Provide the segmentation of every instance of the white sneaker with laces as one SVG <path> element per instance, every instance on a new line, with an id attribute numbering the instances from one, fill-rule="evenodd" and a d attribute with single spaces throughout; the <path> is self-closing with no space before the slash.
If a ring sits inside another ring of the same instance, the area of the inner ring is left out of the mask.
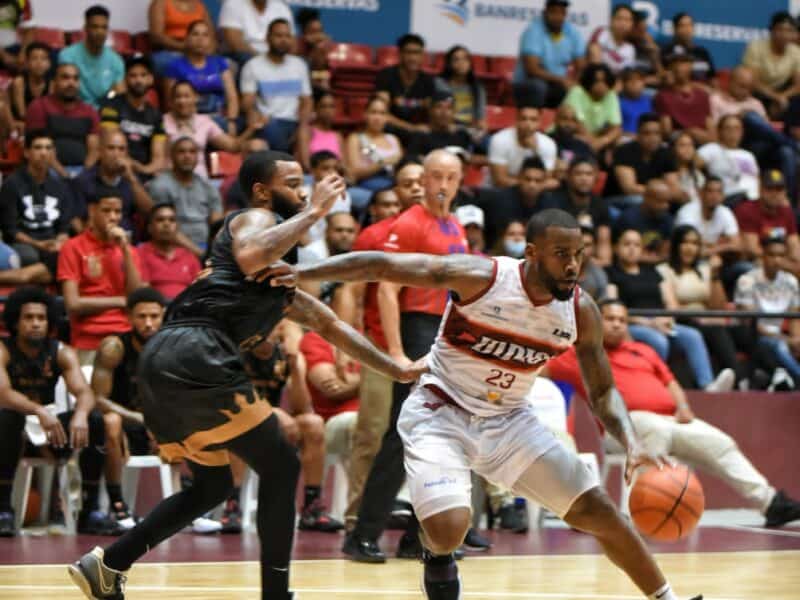
<path id="1" fill-rule="evenodd" d="M 705 387 L 705 391 L 711 393 L 722 393 L 731 391 L 735 384 L 736 377 L 735 373 L 732 369 L 727 368 L 722 370 L 714 381 Z"/>

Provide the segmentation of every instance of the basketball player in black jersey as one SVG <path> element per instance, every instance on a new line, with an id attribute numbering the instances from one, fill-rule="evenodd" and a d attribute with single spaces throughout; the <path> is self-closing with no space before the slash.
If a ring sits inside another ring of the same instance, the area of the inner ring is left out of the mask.
<path id="1" fill-rule="evenodd" d="M 89 599 L 123 600 L 126 570 L 146 552 L 225 499 L 232 484 L 227 452 L 234 452 L 260 476 L 257 523 L 261 546 L 262 599 L 288 600 L 294 597 L 289 590 L 289 565 L 294 526 L 294 496 L 299 467 L 295 449 L 284 439 L 269 403 L 255 392 L 239 356 L 260 343 L 284 316 L 316 331 L 355 359 L 400 381 L 412 381 L 426 369 L 420 362 L 402 367 L 339 319 L 319 301 L 297 289 L 276 286 L 258 275 L 285 255 L 315 222 L 324 217 L 345 189 L 344 181 L 336 174 L 319 181 L 309 202 L 296 192 L 302 184 L 302 170 L 292 157 L 263 151 L 249 156 L 240 170 L 240 185 L 254 200 L 299 199 L 302 210 L 278 226 L 272 213 L 257 207 L 229 214 L 212 244 L 207 269 L 169 306 L 164 327 L 150 339 L 140 357 L 138 380 L 145 423 L 159 443 L 162 457 L 172 462 L 184 458 L 195 476 L 192 486 L 162 501 L 144 520 L 105 550 L 97 547 L 68 568 L 71 577 Z M 277 177 L 282 185 L 271 185 Z"/>
<path id="2" fill-rule="evenodd" d="M 82 482 L 82 509 L 78 521 L 78 532 L 103 535 L 118 533 L 116 524 L 98 509 L 98 486 L 104 463 L 102 448 L 105 441 L 101 414 L 93 411 L 95 403 L 93 393 L 85 380 L 75 350 L 48 335 L 55 323 L 55 311 L 52 297 L 40 288 L 24 287 L 13 292 L 7 300 L 3 317 L 11 336 L 0 343 L 0 452 L 0 536 L 15 536 L 14 515 L 10 506 L 11 488 L 23 447 L 26 415 L 35 415 L 46 435 L 48 449 L 56 458 L 68 458 L 75 450 L 81 450 L 79 459 Z M 56 415 L 48 409 L 55 404 L 55 389 L 58 379 L 63 376 L 70 393 L 76 397 L 75 409 Z"/>
<path id="3" fill-rule="evenodd" d="M 140 353 L 146 341 L 161 328 L 166 301 L 158 291 L 149 287 L 142 287 L 133 292 L 127 299 L 127 309 L 132 328 L 129 332 L 108 336 L 101 341 L 95 358 L 91 384 L 104 419 L 106 435 L 106 460 L 105 473 L 111 513 L 122 528 L 126 530 L 134 527 L 135 521 L 121 494 L 121 476 L 126 454 L 136 456 L 152 454 L 153 444 L 145 426 L 137 384 L 137 369 Z"/>

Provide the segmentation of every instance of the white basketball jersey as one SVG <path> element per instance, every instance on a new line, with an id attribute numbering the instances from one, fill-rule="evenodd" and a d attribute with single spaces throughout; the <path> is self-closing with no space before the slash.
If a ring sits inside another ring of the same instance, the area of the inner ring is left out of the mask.
<path id="1" fill-rule="evenodd" d="M 580 289 L 576 287 L 572 298 L 565 301 L 553 300 L 545 304 L 535 305 L 523 285 L 524 261 L 505 257 L 495 259 L 493 281 L 481 296 L 462 303 L 449 301 L 428 361 L 431 371 L 421 377 L 420 385 L 436 385 L 468 411 L 479 416 L 491 416 L 505 413 L 528 404 L 528 395 L 538 374 L 549 359 L 566 351 L 577 339 L 577 308 Z"/>

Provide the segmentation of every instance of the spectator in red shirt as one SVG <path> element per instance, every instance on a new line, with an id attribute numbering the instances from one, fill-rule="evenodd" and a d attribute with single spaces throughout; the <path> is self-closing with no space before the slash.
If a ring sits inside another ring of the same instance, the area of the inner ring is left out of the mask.
<path id="1" fill-rule="evenodd" d="M 672 86 L 660 90 L 654 99 L 654 106 L 658 114 L 662 116 L 662 125 L 666 136 L 679 129 L 687 130 L 698 146 L 713 141 L 715 137 L 714 123 L 711 114 L 710 98 L 708 92 L 701 86 L 692 81 L 693 56 L 687 54 L 675 54 L 669 58 L 668 67 L 673 80 Z"/>
<path id="2" fill-rule="evenodd" d="M 754 505 L 758 506 L 766 518 L 766 525 L 772 527 L 800 518 L 800 503 L 788 497 L 784 492 L 775 490 L 741 452 L 732 438 L 712 425 L 695 417 L 682 388 L 666 365 L 651 348 L 644 344 L 629 340 L 627 307 L 618 300 L 606 300 L 600 304 L 603 322 L 603 339 L 615 383 L 630 413 L 630 417 L 639 436 L 648 451 L 664 456 L 669 455 L 696 468 L 704 469 L 721 478 Z M 586 395 L 574 347 L 547 364 L 541 375 L 555 380 L 569 382 L 586 398 Z M 613 452 L 622 452 L 621 447 L 615 447 L 612 438 L 606 434 L 606 450 Z"/>
<path id="3" fill-rule="evenodd" d="M 774 237 L 786 238 L 787 248 L 787 258 L 783 269 L 791 272 L 796 276 L 800 276 L 800 237 L 798 237 L 796 221 L 787 196 L 785 180 L 781 171 L 774 169 L 764 172 L 761 187 L 761 198 L 757 201 L 743 201 L 734 209 L 741 233 L 743 251 L 746 259 L 753 260 L 760 258 L 763 254 L 761 240 Z"/>
<path id="4" fill-rule="evenodd" d="M 79 72 L 77 66 L 67 63 L 58 65 L 54 78 L 52 94 L 38 98 L 29 105 L 26 115 L 26 130 L 47 130 L 53 138 L 56 149 L 56 155 L 52 167 L 63 177 L 69 177 L 76 174 L 84 167 L 91 167 L 97 161 L 99 140 L 99 116 L 93 107 L 79 99 Z"/>
<path id="5" fill-rule="evenodd" d="M 88 227 L 83 233 L 67 241 L 61 249 L 58 262 L 57 279 L 62 285 L 62 291 L 71 326 L 71 345 L 76 348 L 82 365 L 93 364 L 96 351 L 103 338 L 111 334 L 128 332 L 131 328 L 125 310 L 127 296 L 141 285 L 139 257 L 135 249 L 130 246 L 126 232 L 119 225 L 122 214 L 122 200 L 114 195 L 104 195 L 100 189 L 98 195 L 89 199 L 88 216 Z"/>
<path id="6" fill-rule="evenodd" d="M 201 269 L 200 262 L 194 254 L 177 243 L 177 215 L 175 205 L 167 202 L 155 205 L 151 211 L 148 222 L 149 241 L 139 245 L 137 249 L 139 254 L 141 265 L 141 280 L 157 290 L 166 298 L 171 300 L 183 291 L 195 278 Z"/>

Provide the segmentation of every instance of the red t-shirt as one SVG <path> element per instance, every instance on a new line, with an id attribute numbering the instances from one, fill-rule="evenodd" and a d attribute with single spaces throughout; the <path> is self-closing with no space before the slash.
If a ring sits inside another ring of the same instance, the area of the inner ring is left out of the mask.
<path id="1" fill-rule="evenodd" d="M 169 299 L 173 299 L 185 289 L 195 278 L 202 268 L 196 256 L 183 247 L 174 247 L 171 256 L 164 255 L 149 241 L 138 246 L 138 251 L 141 263 L 141 279 Z"/>
<path id="2" fill-rule="evenodd" d="M 423 253 L 437 255 L 468 253 L 468 246 L 464 229 L 455 217 L 451 215 L 444 219 L 437 218 L 422 205 L 418 204 L 411 207 L 401 214 L 393 224 L 383 250 L 388 252 Z M 444 312 L 448 298 L 448 290 L 405 287 L 400 294 L 400 312 L 418 312 L 441 316 Z"/>
<path id="3" fill-rule="evenodd" d="M 754 233 L 761 239 L 768 237 L 783 237 L 797 233 L 796 223 L 792 209 L 788 206 L 780 206 L 774 214 L 768 214 L 764 209 L 762 201 L 743 201 L 736 207 L 735 213 L 740 229 L 744 233 Z"/>
<path id="4" fill-rule="evenodd" d="M 654 107 L 659 114 L 670 117 L 677 128 L 684 129 L 691 127 L 705 129 L 707 125 L 706 121 L 711 113 L 710 98 L 707 92 L 698 86 L 693 86 L 691 93 L 685 94 L 673 89 L 664 89 L 658 92 L 654 99 Z"/>
<path id="5" fill-rule="evenodd" d="M 322 364 L 335 364 L 334 347 L 315 332 L 308 332 L 303 337 L 300 344 L 300 350 L 305 357 L 308 373 L 316 366 Z M 346 400 L 335 402 L 328 399 L 312 385 L 308 374 L 306 381 L 311 397 L 314 410 L 325 420 L 344 412 L 359 411 L 359 399 L 358 395 Z M 348 368 L 348 372 L 359 373 L 360 365 L 352 360 Z"/>
<path id="6" fill-rule="evenodd" d="M 388 348 L 381 324 L 377 296 L 378 282 L 368 282 L 364 304 L 364 327 L 365 331 L 376 345 L 384 350 Z M 352 249 L 354 251 L 368 251 L 383 250 L 384 245 L 388 238 L 390 230 L 399 215 L 382 220 L 362 230 L 357 237 Z"/>
<path id="7" fill-rule="evenodd" d="M 123 251 L 118 245 L 100 241 L 87 229 L 82 233 L 66 242 L 59 253 L 57 273 L 59 283 L 68 280 L 77 282 L 80 295 L 90 297 L 103 297 L 126 296 Z M 131 327 L 123 308 L 107 310 L 97 314 L 84 316 L 70 315 L 71 333 L 71 345 L 77 349 L 88 350 L 96 350 L 104 336 L 128 331 Z M 136 248 L 130 248 L 135 265 L 141 274 L 141 264 Z"/>
<path id="8" fill-rule="evenodd" d="M 75 119 L 89 119 L 91 123 L 90 133 L 95 134 L 99 133 L 100 120 L 97 111 L 90 105 L 81 101 L 76 102 L 73 106 L 66 108 L 52 94 L 35 99 L 28 107 L 26 113 L 26 130 L 48 129 L 48 115 L 55 115 Z"/>
<path id="9" fill-rule="evenodd" d="M 673 415 L 676 409 L 676 405 L 666 386 L 675 379 L 674 375 L 653 349 L 642 343 L 631 341 L 626 341 L 615 348 L 606 348 L 608 357 L 615 383 L 629 411 L 646 411 L 666 415 Z M 575 348 L 572 348 L 546 364 L 552 380 L 564 381 L 575 387 L 583 397 L 587 398 L 580 371 Z"/>

